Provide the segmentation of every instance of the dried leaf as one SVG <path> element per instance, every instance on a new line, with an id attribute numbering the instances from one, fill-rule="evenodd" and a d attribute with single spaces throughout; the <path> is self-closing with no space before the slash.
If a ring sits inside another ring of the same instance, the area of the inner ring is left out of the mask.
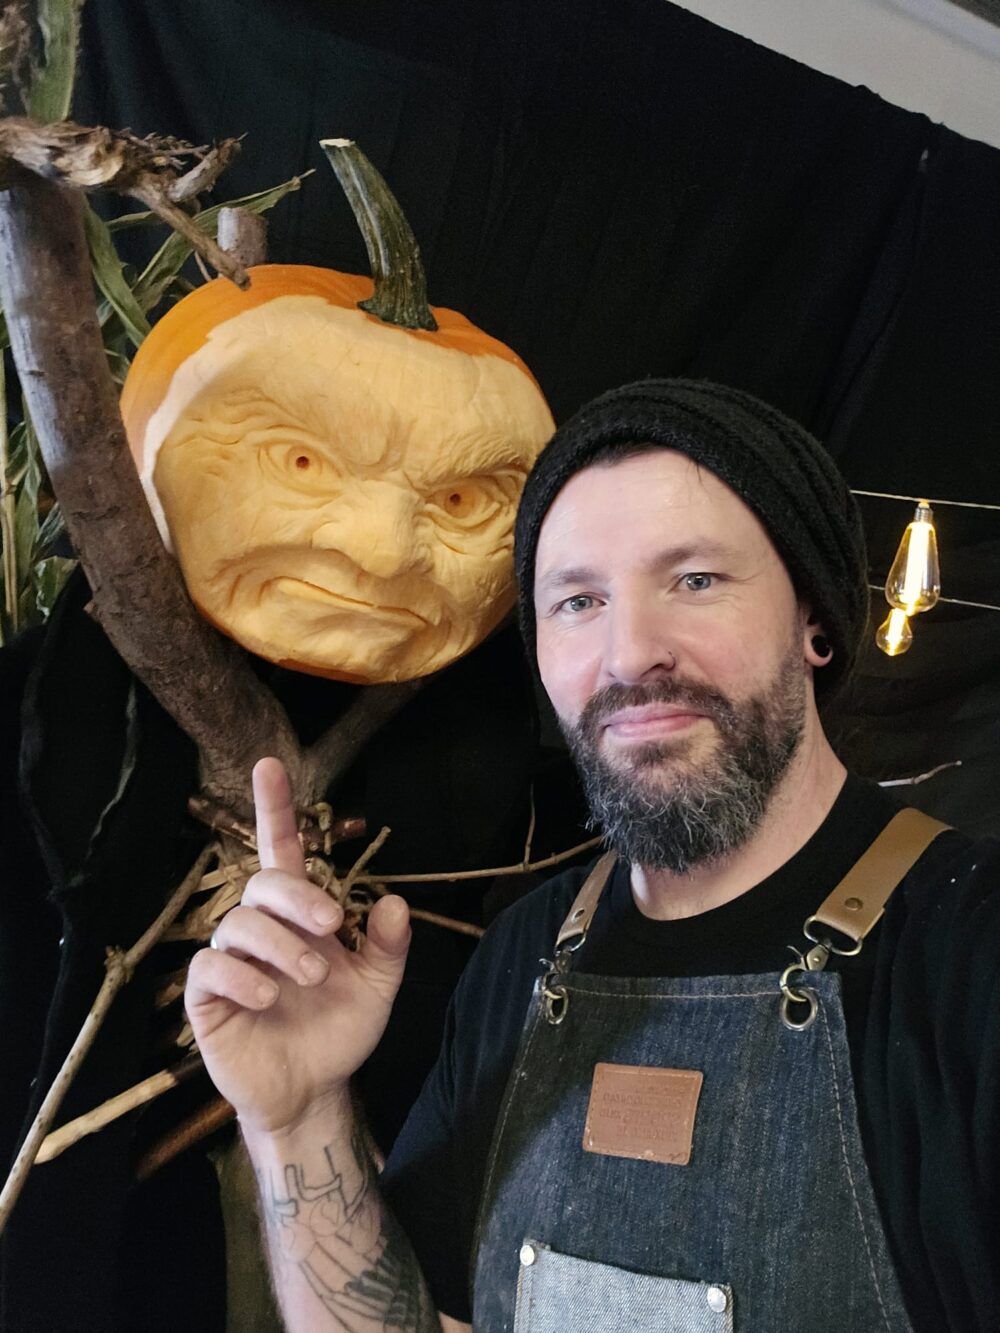
<path id="1" fill-rule="evenodd" d="M 26 0 L 8 0 L 0 17 L 0 92 L 5 92 L 12 84 L 20 96 L 22 107 L 26 91 L 26 75 L 30 67 L 31 43 L 31 26 L 26 15 Z"/>
<path id="2" fill-rule="evenodd" d="M 123 264 L 116 251 L 107 225 L 88 204 L 84 214 L 85 228 L 95 282 L 120 321 L 134 347 L 138 347 L 150 331 L 150 326 L 124 276 Z"/>

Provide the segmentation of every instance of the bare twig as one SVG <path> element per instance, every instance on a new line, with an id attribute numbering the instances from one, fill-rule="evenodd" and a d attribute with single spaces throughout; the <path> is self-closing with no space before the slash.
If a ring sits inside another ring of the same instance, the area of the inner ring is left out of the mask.
<path id="1" fill-rule="evenodd" d="M 328 806 L 321 804 L 305 808 L 300 815 L 299 836 L 306 856 L 329 855 L 333 846 L 345 841 L 351 841 L 364 836 L 366 831 L 364 818 L 355 816 L 334 817 Z M 203 796 L 192 796 L 188 802 L 188 812 L 200 822 L 240 843 L 252 851 L 256 851 L 256 832 L 252 825 L 215 801 Z"/>
<path id="2" fill-rule="evenodd" d="M 423 910 L 411 908 L 410 915 L 412 919 L 419 920 L 448 930 L 475 938 L 481 938 L 485 932 L 484 928 L 471 923 Z"/>
<path id="3" fill-rule="evenodd" d="M 220 1096 L 213 1099 L 163 1137 L 139 1161 L 136 1168 L 137 1181 L 144 1181 L 169 1162 L 199 1141 L 234 1119 L 236 1112 L 229 1102 Z"/>
<path id="4" fill-rule="evenodd" d="M 598 836 L 564 851 L 530 863 L 522 863 L 506 866 L 463 871 L 384 875 L 358 875 L 354 882 L 361 885 L 401 883 L 456 882 L 529 873 L 549 868 L 596 848 L 602 841 L 602 837 Z"/>
<path id="5" fill-rule="evenodd" d="M 105 1017 L 119 991 L 128 983 L 135 969 L 171 923 L 200 883 L 209 860 L 219 852 L 217 846 L 211 843 L 200 854 L 192 867 L 156 919 L 128 951 L 115 948 L 108 949 L 105 977 L 91 1010 L 42 1103 L 15 1161 L 0 1196 L 0 1234 L 4 1228 L 43 1142 L 49 1131 L 67 1091 L 97 1035 Z"/>
<path id="6" fill-rule="evenodd" d="M 37 1165 L 54 1159 L 72 1145 L 132 1111 L 176 1087 L 204 1067 L 199 1053 L 191 1053 L 171 1068 L 160 1071 L 96 1107 L 91 1111 L 68 1122 L 48 1135 L 41 1144 L 36 1160 Z"/>
<path id="7" fill-rule="evenodd" d="M 330 871 L 325 884 L 342 903 L 353 888 L 363 884 L 375 898 L 384 896 L 388 882 L 420 882 L 427 879 L 443 881 L 525 873 L 550 867 L 593 848 L 601 841 L 597 838 L 536 862 L 527 862 L 514 866 L 423 876 L 366 876 L 362 872 L 388 838 L 390 830 L 384 827 L 340 881 Z M 243 882 L 260 866 L 255 857 L 248 857 L 238 865 L 226 865 L 202 876 L 190 890 L 188 897 L 200 890 L 217 889 L 219 894 L 182 923 L 173 925 L 164 931 L 164 938 L 172 940 L 203 940 L 209 938 L 219 918 L 239 901 Z M 183 1060 L 178 1066 L 155 1075 L 62 1127 L 47 1139 L 59 1144 L 59 1151 L 175 1086 L 172 1076 L 188 1066 Z M 480 938 L 485 930 L 473 923 L 417 908 L 410 908 L 410 918 L 474 938 Z M 370 909 L 371 904 L 351 903 L 356 920 Z M 178 975 L 170 979 L 172 1000 L 176 998 Z M 48 1151 L 44 1161 L 56 1155 L 56 1151 Z M 194 1142 L 200 1135 L 194 1133 L 189 1142 Z"/>
<path id="8" fill-rule="evenodd" d="M 411 919 L 425 922 L 448 930 L 475 938 L 481 938 L 485 932 L 483 928 L 472 923 L 431 912 L 410 907 L 409 914 Z M 374 883 L 369 890 L 377 897 L 382 897 L 389 891 Z M 363 910 L 370 910 L 369 906 Z"/>
<path id="9" fill-rule="evenodd" d="M 167 188 L 167 193 L 172 202 L 179 204 L 195 199 L 200 194 L 212 188 L 220 176 L 228 167 L 240 149 L 240 139 L 226 139 L 208 150 L 202 149 L 194 150 L 205 154 L 192 168 L 171 182 Z"/>
<path id="10" fill-rule="evenodd" d="M 962 766 L 961 759 L 940 764 L 928 771 L 911 777 L 884 780 L 877 783 L 882 787 L 894 787 L 912 785 L 918 785 L 934 777 L 944 771 Z"/>
<path id="11" fill-rule="evenodd" d="M 250 286 L 250 278 L 244 266 L 232 255 L 223 250 L 215 240 L 200 229 L 189 214 L 171 200 L 168 189 L 155 177 L 138 181 L 129 187 L 128 193 L 145 203 L 147 207 L 186 239 L 194 250 L 222 276 L 227 277 L 239 287 L 244 289 Z"/>
<path id="12" fill-rule="evenodd" d="M 389 826 L 383 826 L 379 833 L 356 861 L 340 884 L 337 895 L 341 902 L 345 901 L 360 874 L 385 843 L 391 832 Z"/>
<path id="13" fill-rule="evenodd" d="M 529 803 L 530 811 L 528 827 L 522 859 L 522 863 L 526 865 L 530 862 L 532 847 L 536 824 L 536 810 L 534 782 L 529 789 Z"/>
<path id="14" fill-rule="evenodd" d="M 189 797 L 188 804 L 188 812 L 196 819 L 215 831 L 223 833 L 256 852 L 256 835 L 254 827 L 249 821 L 241 819 L 217 802 L 202 795 Z"/>

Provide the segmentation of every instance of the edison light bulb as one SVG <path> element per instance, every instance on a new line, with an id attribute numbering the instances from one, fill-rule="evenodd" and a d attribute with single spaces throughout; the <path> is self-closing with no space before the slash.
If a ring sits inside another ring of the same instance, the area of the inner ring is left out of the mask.
<path id="1" fill-rule="evenodd" d="M 885 653 L 890 656 L 900 655 L 908 650 L 912 644 L 913 636 L 907 615 L 897 608 L 893 608 L 887 618 L 879 628 L 876 634 L 876 644 Z"/>
<path id="2" fill-rule="evenodd" d="M 907 526 L 885 584 L 885 596 L 890 605 L 909 616 L 928 610 L 936 604 L 940 595 L 940 573 L 936 533 L 932 511 L 927 501 L 919 501 L 913 521 Z"/>

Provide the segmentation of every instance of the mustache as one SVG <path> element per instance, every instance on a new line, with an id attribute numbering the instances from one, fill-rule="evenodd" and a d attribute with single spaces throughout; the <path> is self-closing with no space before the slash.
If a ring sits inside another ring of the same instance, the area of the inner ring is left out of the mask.
<path id="1" fill-rule="evenodd" d="M 592 695 L 583 709 L 574 729 L 577 735 L 591 743 L 597 740 L 602 722 L 607 717 L 623 708 L 638 707 L 658 703 L 688 707 L 709 717 L 724 732 L 732 732 L 738 718 L 738 711 L 732 701 L 718 690 L 701 683 L 671 678 L 641 684 L 605 686 Z"/>

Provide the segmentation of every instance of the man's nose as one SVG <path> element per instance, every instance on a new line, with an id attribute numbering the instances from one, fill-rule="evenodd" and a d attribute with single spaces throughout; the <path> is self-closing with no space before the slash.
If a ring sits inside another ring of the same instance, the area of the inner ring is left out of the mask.
<path id="1" fill-rule="evenodd" d="M 368 574 L 384 580 L 397 577 L 413 567 L 418 558 L 418 543 L 414 523 L 414 497 L 397 486 L 369 480 L 352 494 L 344 495 L 326 509 L 323 519 L 313 534 L 312 545 L 319 548 L 338 551 Z"/>
<path id="2" fill-rule="evenodd" d="M 609 683 L 634 684 L 669 675 L 677 666 L 677 655 L 671 641 L 668 627 L 656 609 L 640 598 L 620 598 L 611 603 L 607 620 L 608 634 L 604 662 L 604 673 Z"/>

